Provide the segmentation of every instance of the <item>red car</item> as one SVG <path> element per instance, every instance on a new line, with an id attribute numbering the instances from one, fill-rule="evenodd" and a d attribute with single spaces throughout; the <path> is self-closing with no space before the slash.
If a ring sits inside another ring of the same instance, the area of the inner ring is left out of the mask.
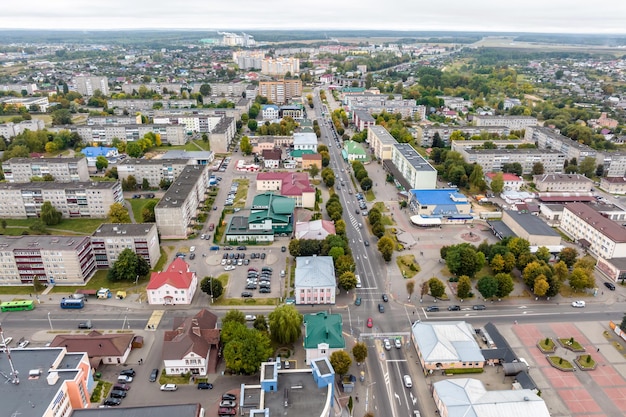
<path id="1" fill-rule="evenodd" d="M 220 407 L 218 410 L 218 415 L 222 416 L 235 415 L 236 413 L 236 409 L 234 408 L 230 408 Z"/>
<path id="2" fill-rule="evenodd" d="M 373 326 L 373 320 L 372 318 L 368 318 L 367 321 L 367 326 L 368 328 L 372 328 Z"/>

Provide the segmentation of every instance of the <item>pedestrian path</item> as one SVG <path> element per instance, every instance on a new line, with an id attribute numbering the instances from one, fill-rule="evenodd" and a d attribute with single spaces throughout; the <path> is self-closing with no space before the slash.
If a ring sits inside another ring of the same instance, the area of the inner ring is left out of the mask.
<path id="1" fill-rule="evenodd" d="M 146 330 L 156 331 L 162 319 L 164 314 L 165 314 L 165 310 L 156 310 L 154 311 L 153 311 L 148 321 L 147 322 L 145 329 Z"/>

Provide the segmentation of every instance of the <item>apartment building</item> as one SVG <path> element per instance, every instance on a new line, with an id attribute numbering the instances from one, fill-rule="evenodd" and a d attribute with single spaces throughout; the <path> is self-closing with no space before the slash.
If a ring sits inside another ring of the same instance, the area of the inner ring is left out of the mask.
<path id="1" fill-rule="evenodd" d="M 588 156 L 598 160 L 598 163 L 603 163 L 603 155 L 586 145 L 580 143 L 560 134 L 558 131 L 546 127 L 534 126 L 530 126 L 526 128 L 524 140 L 534 143 L 541 149 L 549 149 L 556 150 L 564 154 L 568 160 L 575 158 L 579 163 Z"/>
<path id="2" fill-rule="evenodd" d="M 38 89 L 37 85 L 33 83 L 26 84 L 0 84 L 0 91 L 5 92 L 11 92 L 20 93 L 25 90 L 27 95 L 31 95 L 35 93 Z"/>
<path id="3" fill-rule="evenodd" d="M 460 152 L 464 149 L 482 148 L 486 142 L 495 145 L 496 149 L 517 148 L 521 145 L 525 145 L 530 143 L 522 139 L 518 140 L 510 139 L 512 140 L 471 140 L 467 141 L 465 140 L 451 141 L 451 150 L 453 151 Z"/>
<path id="4" fill-rule="evenodd" d="M 136 179 L 138 184 L 142 184 L 145 178 L 152 187 L 159 187 L 162 180 L 166 180 L 172 182 L 181 174 L 185 167 L 189 165 L 189 161 L 184 159 L 150 159 L 128 158 L 117 165 L 119 181 L 126 180 L 132 175 Z"/>
<path id="5" fill-rule="evenodd" d="M 390 166 L 385 160 L 385 166 L 404 187 L 406 190 L 413 189 L 435 189 L 437 182 L 437 171 L 410 145 L 406 143 L 395 143 L 392 148 L 392 154 L 391 161 L 394 166 Z"/>
<path id="6" fill-rule="evenodd" d="M 505 126 L 428 126 L 423 129 L 421 141 L 422 146 L 432 146 L 434 136 L 438 133 L 445 144 L 450 144 L 450 137 L 454 131 L 458 131 L 467 137 L 480 136 L 484 134 L 488 135 L 491 137 L 497 137 L 493 141 L 497 140 L 498 137 L 508 136 L 511 129 Z M 480 142 L 472 140 L 471 143 Z"/>
<path id="7" fill-rule="evenodd" d="M 261 81 L 259 84 L 259 95 L 267 98 L 274 103 L 279 104 L 285 104 L 295 97 L 300 97 L 302 94 L 302 81 L 299 79 L 283 79 L 285 80 L 273 81 Z"/>
<path id="8" fill-rule="evenodd" d="M 362 131 L 374 125 L 375 127 L 376 121 L 371 115 L 368 111 L 360 110 L 355 110 L 353 113 L 353 122 L 355 126 L 358 131 Z"/>
<path id="9" fill-rule="evenodd" d="M 300 61 L 298 58 L 288 57 L 281 57 L 275 58 L 267 57 L 262 59 L 261 64 L 261 73 L 265 75 L 276 76 L 285 76 L 288 72 L 292 75 L 300 74 Z"/>
<path id="10" fill-rule="evenodd" d="M 47 175 L 51 175 L 55 182 L 86 182 L 90 180 L 87 158 L 12 158 L 2 163 L 3 171 L 5 175 L 5 180 L 10 183 L 28 183 L 33 179 L 41 179 Z"/>
<path id="11" fill-rule="evenodd" d="M 136 115 L 132 116 L 128 115 L 108 115 L 106 116 L 91 116 L 87 118 L 86 124 L 90 126 L 118 125 L 141 124 L 141 115 Z"/>
<path id="12" fill-rule="evenodd" d="M 176 114 L 161 116 L 155 116 L 153 119 L 154 124 L 173 125 L 180 125 L 184 126 L 187 132 L 206 133 L 210 132 L 220 123 L 224 116 L 215 114 L 204 114 L 204 115 L 189 113 L 184 113 L 180 114 Z"/>
<path id="13" fill-rule="evenodd" d="M 97 76 L 77 76 L 72 79 L 73 89 L 82 95 L 87 96 L 93 96 L 96 90 L 100 90 L 104 96 L 109 96 L 109 86 L 107 77 Z"/>
<path id="14" fill-rule="evenodd" d="M 394 137 L 382 126 L 370 126 L 368 129 L 368 133 L 367 140 L 376 158 L 382 160 L 391 159 L 392 155 L 393 145 L 397 143 Z"/>
<path id="15" fill-rule="evenodd" d="M 146 124 L 131 124 L 127 125 L 97 125 L 65 126 L 63 129 L 77 132 L 83 141 L 100 145 L 110 145 L 115 137 L 128 142 L 136 141 L 142 138 L 148 133 L 152 133 L 159 135 L 163 144 L 180 145 L 184 145 L 188 139 L 184 125 Z"/>
<path id="16" fill-rule="evenodd" d="M 256 183 L 257 192 L 278 191 L 283 196 L 293 199 L 296 207 L 314 208 L 315 202 L 315 189 L 311 186 L 308 173 L 302 172 L 292 173 L 294 172 L 266 172 L 262 173 L 257 173 Z"/>
<path id="17" fill-rule="evenodd" d="M 626 177 L 604 177 L 606 178 L 601 178 L 600 183 L 600 188 L 606 192 L 614 194 L 626 194 Z"/>
<path id="18" fill-rule="evenodd" d="M 209 181 L 209 170 L 208 166 L 195 165 L 186 167 L 183 171 L 176 179 L 155 208 L 155 214 L 157 227 L 162 239 L 180 239 L 185 238 L 191 233 L 200 203 L 205 200 L 205 193 L 208 187 Z"/>
<path id="19" fill-rule="evenodd" d="M 220 121 L 213 129 L 209 135 L 209 139 L 211 150 L 215 153 L 224 153 L 228 152 L 231 144 L 235 138 L 236 130 L 236 121 L 234 117 L 225 116 Z"/>
<path id="20" fill-rule="evenodd" d="M 121 252 L 126 249 L 130 249 L 138 255 L 144 258 L 152 269 L 159 260 L 160 254 L 159 240 L 156 223 L 138 223 L 118 224 L 104 223 L 91 235 L 91 244 L 97 268 L 109 268 L 116 262 Z"/>
<path id="21" fill-rule="evenodd" d="M 37 236 L 0 237 L 0 286 L 15 285 L 33 285 L 33 281 L 37 279 L 42 283 L 65 285 L 82 285 L 92 276 L 96 269 L 96 264 L 90 236 L 55 236 L 43 235 Z"/>
<path id="22" fill-rule="evenodd" d="M 40 216 L 42 204 L 48 200 L 53 207 L 62 213 L 63 218 L 106 218 L 111 205 L 117 202 L 123 202 L 123 194 L 120 181 L 111 182 L 102 181 L 100 182 L 80 182 L 68 183 L 46 182 L 22 183 L 0 183 L 0 217 L 7 218 L 36 218 Z"/>
<path id="23" fill-rule="evenodd" d="M 530 116 L 503 116 L 481 115 L 472 116 L 476 126 L 503 126 L 508 128 L 511 130 L 523 130 L 530 126 L 537 126 L 537 118 Z"/>
<path id="24" fill-rule="evenodd" d="M 626 153 L 620 152 L 612 152 L 608 153 L 605 153 L 603 162 L 605 175 L 608 177 L 626 177 Z"/>
<path id="25" fill-rule="evenodd" d="M 530 174 L 535 163 L 542 162 L 545 173 L 559 173 L 563 172 L 565 160 L 565 155 L 558 151 L 550 149 L 462 149 L 460 153 L 466 162 L 471 164 L 475 163 L 479 165 L 483 168 L 483 172 L 495 172 L 502 171 L 502 165 L 509 163 L 519 163 L 522 167 L 524 175 Z"/>
<path id="26" fill-rule="evenodd" d="M 126 94 L 135 94 L 143 87 L 150 91 L 153 91 L 161 95 L 166 94 L 180 94 L 181 90 L 187 86 L 181 83 L 149 83 L 145 84 L 135 83 L 128 83 L 121 86 L 122 91 Z"/>
<path id="27" fill-rule="evenodd" d="M 125 109 L 130 112 L 135 111 L 152 111 L 156 102 L 161 103 L 164 109 L 189 109 L 197 105 L 197 101 L 193 99 L 177 99 L 165 100 L 143 99 L 112 99 L 107 101 L 108 107 L 114 109 L 116 108 L 121 109 Z"/>
<path id="28" fill-rule="evenodd" d="M 564 206 L 563 214 L 559 228 L 586 249 L 592 253 L 606 260 L 614 258 L 626 258 L 626 229 L 616 222 L 607 218 L 590 206 L 582 203 L 571 203 Z"/>
<path id="29" fill-rule="evenodd" d="M 0 102 L 7 104 L 11 104 L 17 107 L 24 107 L 31 111 L 47 112 L 50 105 L 49 100 L 47 96 L 41 97 L 9 97 L 0 99 Z"/>
<path id="30" fill-rule="evenodd" d="M 560 174 L 555 173 L 551 174 L 533 175 L 533 181 L 537 190 L 541 192 L 591 192 L 593 188 L 593 181 L 580 174 Z"/>
<path id="31" fill-rule="evenodd" d="M 18 123 L 9 122 L 0 124 L 0 136 L 6 138 L 4 139 L 9 139 L 21 134 L 26 130 L 35 131 L 43 130 L 45 127 L 45 123 L 40 119 L 34 119 L 30 120 L 25 120 Z"/>

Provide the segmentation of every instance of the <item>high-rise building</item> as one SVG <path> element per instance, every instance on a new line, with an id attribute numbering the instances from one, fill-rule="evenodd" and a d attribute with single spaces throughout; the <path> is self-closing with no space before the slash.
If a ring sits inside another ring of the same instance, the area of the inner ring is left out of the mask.
<path id="1" fill-rule="evenodd" d="M 299 79 L 284 79 L 286 80 L 272 81 L 263 81 L 259 83 L 259 95 L 267 98 L 275 104 L 285 104 L 295 97 L 300 97 L 302 94 L 302 81 Z"/>

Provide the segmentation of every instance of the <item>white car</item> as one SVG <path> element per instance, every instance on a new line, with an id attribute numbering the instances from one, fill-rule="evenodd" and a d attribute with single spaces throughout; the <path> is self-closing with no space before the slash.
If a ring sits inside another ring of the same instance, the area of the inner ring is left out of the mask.
<path id="1" fill-rule="evenodd" d="M 227 261 L 226 259 L 222 259 L 221 261 L 221 265 L 224 266 L 226 265 Z"/>
<path id="2" fill-rule="evenodd" d="M 160 390 L 163 391 L 176 391 L 177 389 L 177 385 L 175 384 L 163 384 L 165 385 L 161 385 Z"/>
<path id="3" fill-rule="evenodd" d="M 254 321 L 256 320 L 256 316 L 254 315 L 246 315 L 245 318 L 246 321 Z"/>
<path id="4" fill-rule="evenodd" d="M 396 338 L 394 341 L 395 347 L 399 349 L 402 347 L 402 342 L 400 338 Z"/>
<path id="5" fill-rule="evenodd" d="M 191 246 L 190 249 L 190 251 L 191 253 L 195 252 L 195 248 L 196 250 L 195 246 Z"/>
<path id="6" fill-rule="evenodd" d="M 576 308 L 584 308 L 586 304 L 585 301 L 579 300 L 575 301 L 573 301 L 571 305 Z"/>
<path id="7" fill-rule="evenodd" d="M 236 269 L 237 268 L 233 265 L 228 265 L 224 267 L 224 270 L 227 271 L 231 271 Z"/>
<path id="8" fill-rule="evenodd" d="M 30 343 L 29 340 L 25 340 L 21 341 L 18 345 L 19 348 L 26 348 L 29 344 Z"/>
<path id="9" fill-rule="evenodd" d="M 389 339 L 385 339 L 383 340 L 384 348 L 387 350 L 391 350 L 391 344 Z"/>

